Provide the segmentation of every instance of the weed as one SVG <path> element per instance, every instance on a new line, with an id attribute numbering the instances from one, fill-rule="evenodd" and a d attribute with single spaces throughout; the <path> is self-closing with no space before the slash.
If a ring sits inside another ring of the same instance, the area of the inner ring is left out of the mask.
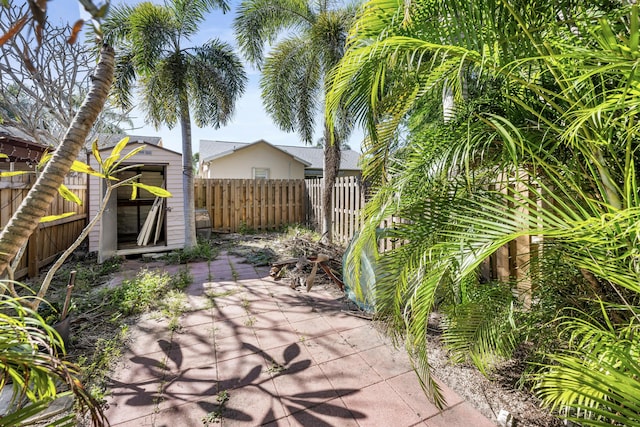
<path id="1" fill-rule="evenodd" d="M 212 246 L 210 242 L 205 240 L 199 240 L 196 246 L 177 250 L 170 252 L 166 257 L 167 262 L 171 264 L 181 264 L 199 261 L 209 261 L 215 259 L 218 254 L 218 250 Z"/>
<path id="2" fill-rule="evenodd" d="M 256 234 L 256 230 L 253 228 L 249 227 L 245 221 L 241 221 L 238 228 L 238 232 L 241 234 L 245 235 Z"/>
<path id="3" fill-rule="evenodd" d="M 77 362 L 83 369 L 86 383 L 91 384 L 90 389 L 90 394 L 100 401 L 104 398 L 104 392 L 106 388 L 104 383 L 104 379 L 117 359 L 121 356 L 121 352 L 128 333 L 128 326 L 122 324 L 117 334 L 113 337 L 109 339 L 99 338 L 95 341 L 95 348 L 93 353 L 89 358 L 85 357 L 80 357 Z"/>
<path id="4" fill-rule="evenodd" d="M 226 404 L 230 398 L 229 394 L 227 390 L 224 390 L 216 395 L 216 400 L 218 407 L 216 410 L 208 413 L 202 419 L 203 424 L 206 426 L 213 423 L 220 423 L 223 417 L 223 412 Z"/>
<path id="5" fill-rule="evenodd" d="M 171 317 L 169 321 L 168 328 L 170 331 L 175 332 L 180 330 L 181 329 L 181 325 L 179 319 L 179 317 Z"/>
<path id="6" fill-rule="evenodd" d="M 220 404 L 225 404 L 229 399 L 229 395 L 227 390 L 223 390 L 223 391 L 219 393 L 216 397 L 217 402 Z"/>
<path id="7" fill-rule="evenodd" d="M 309 240 L 314 241 L 320 241 L 320 234 L 302 225 L 298 224 L 287 225 L 282 231 L 286 234 L 286 236 L 291 238 L 294 237 L 303 237 Z"/>
<path id="8" fill-rule="evenodd" d="M 249 253 L 244 255 L 246 262 L 252 265 L 257 266 L 269 266 L 279 258 L 275 251 L 268 247 L 260 249 L 254 249 Z"/>
<path id="9" fill-rule="evenodd" d="M 250 316 L 248 316 L 244 323 L 245 326 L 250 327 L 254 325 L 257 321 L 254 317 Z"/>
<path id="10" fill-rule="evenodd" d="M 231 274 L 234 281 L 238 281 L 239 279 L 239 275 L 235 269 L 233 263 L 232 264 L 230 260 L 229 263 L 231 270 Z"/>
<path id="11" fill-rule="evenodd" d="M 176 275 L 172 277 L 171 284 L 171 288 L 179 290 L 184 290 L 193 283 L 193 278 L 187 265 L 185 268 L 181 268 Z"/>
<path id="12" fill-rule="evenodd" d="M 250 307 L 250 302 L 247 298 L 243 298 L 241 302 L 241 306 L 242 306 L 244 310 L 248 312 Z"/>
<path id="13" fill-rule="evenodd" d="M 168 327 L 171 331 L 177 331 L 181 327 L 179 319 L 181 315 L 187 310 L 187 302 L 185 294 L 177 290 L 170 290 L 160 302 L 159 307 L 162 315 L 170 320 Z"/>
<path id="14" fill-rule="evenodd" d="M 239 289 L 231 289 L 227 290 L 218 292 L 211 290 L 209 290 L 205 291 L 205 296 L 212 300 L 216 298 L 218 298 L 230 296 L 234 295 L 240 291 Z"/>
<path id="15" fill-rule="evenodd" d="M 172 278 L 166 273 L 155 272 L 144 269 L 143 268 L 133 280 L 125 280 L 120 286 L 110 289 L 106 289 L 103 291 L 110 299 L 110 305 L 125 315 L 129 315 L 142 313 L 146 310 L 157 300 L 160 295 L 168 289 Z"/>
<path id="16" fill-rule="evenodd" d="M 286 367 L 274 361 L 267 369 L 268 374 L 269 373 L 278 374 L 286 370 Z"/>

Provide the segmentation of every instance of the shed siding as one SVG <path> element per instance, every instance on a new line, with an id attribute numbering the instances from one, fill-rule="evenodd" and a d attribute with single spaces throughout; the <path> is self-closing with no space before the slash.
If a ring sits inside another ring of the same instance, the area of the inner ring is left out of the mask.
<path id="1" fill-rule="evenodd" d="M 126 161 L 131 164 L 158 165 L 165 165 L 166 177 L 167 181 L 165 187 L 172 195 L 167 201 L 167 210 L 165 219 L 167 232 L 167 249 L 175 249 L 184 247 L 184 240 L 185 226 L 183 206 L 182 165 L 180 154 L 165 150 L 159 147 L 147 145 L 145 149 Z M 90 218 L 95 217 L 101 202 L 101 180 L 96 177 L 90 177 L 89 184 Z M 100 219 L 89 236 L 89 252 L 99 251 L 100 225 Z M 142 144 L 130 143 L 124 151 L 126 153 Z M 89 164 L 95 169 L 99 168 L 97 162 L 91 156 Z M 107 158 L 111 148 L 100 151 L 103 159 Z M 112 214 L 105 211 L 105 215 Z"/>
<path id="2" fill-rule="evenodd" d="M 254 168 L 264 168 L 269 169 L 269 179 L 304 179 L 304 164 L 298 161 L 291 156 L 266 144 L 265 143 L 252 145 L 220 158 L 212 160 L 209 164 L 209 168 L 207 176 L 210 178 L 253 179 L 253 174 Z"/>

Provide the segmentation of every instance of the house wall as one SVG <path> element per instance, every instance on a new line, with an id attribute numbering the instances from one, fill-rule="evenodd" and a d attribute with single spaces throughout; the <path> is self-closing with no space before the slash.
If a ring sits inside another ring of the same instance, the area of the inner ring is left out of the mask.
<path id="1" fill-rule="evenodd" d="M 269 179 L 304 179 L 304 165 L 287 154 L 268 146 L 265 144 L 257 144 L 242 149 L 223 157 L 211 161 L 205 175 L 208 178 L 225 179 L 253 179 L 253 168 L 268 168 L 270 172 Z"/>
<path id="2" fill-rule="evenodd" d="M 167 206 L 166 217 L 167 245 L 161 248 L 170 250 L 184 247 L 185 223 L 184 219 L 182 174 L 181 155 L 177 153 L 154 146 L 149 145 L 126 162 L 132 164 L 157 165 L 164 165 L 166 173 L 166 183 L 165 188 L 173 195 L 166 200 Z M 101 179 L 91 176 L 89 180 L 89 214 L 91 219 L 95 216 L 100 206 L 102 197 L 101 186 Z M 100 219 L 89 235 L 89 252 L 99 251 L 99 245 L 101 222 Z M 128 152 L 142 144 L 132 143 L 125 148 L 124 153 Z M 101 156 L 104 160 L 109 154 L 112 148 L 101 150 Z M 98 169 L 97 161 L 91 156 L 89 163 L 94 169 Z M 106 211 L 104 215 L 113 215 L 117 212 Z"/>

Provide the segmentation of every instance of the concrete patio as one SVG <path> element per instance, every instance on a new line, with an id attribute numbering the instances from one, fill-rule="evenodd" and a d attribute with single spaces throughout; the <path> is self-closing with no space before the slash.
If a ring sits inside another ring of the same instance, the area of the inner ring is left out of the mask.
<path id="1" fill-rule="evenodd" d="M 345 314 L 343 301 L 325 290 L 297 291 L 269 278 L 267 269 L 254 267 L 231 255 L 222 254 L 214 262 L 189 265 L 194 281 L 187 292 L 191 311 L 182 316 L 180 330 L 171 332 L 167 321 L 144 316 L 132 330 L 132 339 L 128 350 L 111 378 L 107 415 L 112 426 L 274 426 L 372 426 L 487 427 L 495 425 L 443 384 L 448 407 L 441 412 L 425 397 L 404 353 L 393 348 L 368 320 Z"/>

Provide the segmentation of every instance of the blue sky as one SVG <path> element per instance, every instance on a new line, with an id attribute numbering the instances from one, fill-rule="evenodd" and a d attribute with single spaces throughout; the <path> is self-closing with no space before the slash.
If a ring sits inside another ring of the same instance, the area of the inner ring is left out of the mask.
<path id="1" fill-rule="evenodd" d="M 249 78 L 248 84 L 244 95 L 237 101 L 235 115 L 228 124 L 220 129 L 192 127 L 192 135 L 194 152 L 198 150 L 199 140 L 204 139 L 245 142 L 252 142 L 260 139 L 264 139 L 273 144 L 289 145 L 304 145 L 297 134 L 283 132 L 276 127 L 264 110 L 260 96 L 259 79 L 259 72 L 247 64 L 244 69 Z M 194 45 L 201 44 L 212 38 L 218 38 L 231 44 L 235 47 L 236 43 L 232 28 L 232 23 L 239 0 L 230 0 L 231 11 L 224 14 L 218 10 L 211 12 L 202 26 L 197 36 L 192 41 Z M 135 135 L 150 135 L 161 136 L 165 147 L 176 151 L 181 152 L 181 135 L 179 125 L 170 130 L 165 126 L 157 130 L 152 126 L 145 124 L 144 113 L 136 109 L 133 113 L 136 129 L 129 131 Z M 80 6 L 78 0 L 53 0 L 48 3 L 48 12 L 50 21 L 53 25 L 64 21 L 73 23 L 80 18 Z M 355 131 L 349 142 L 350 146 L 355 150 L 359 151 L 362 132 Z M 318 130 L 316 139 L 320 137 L 320 126 L 316 126 Z M 134 4 L 139 1 L 127 1 L 127 3 Z M 319 115 L 317 124 L 321 124 L 321 119 Z M 113 5 L 121 3 L 118 1 L 113 1 Z"/>

